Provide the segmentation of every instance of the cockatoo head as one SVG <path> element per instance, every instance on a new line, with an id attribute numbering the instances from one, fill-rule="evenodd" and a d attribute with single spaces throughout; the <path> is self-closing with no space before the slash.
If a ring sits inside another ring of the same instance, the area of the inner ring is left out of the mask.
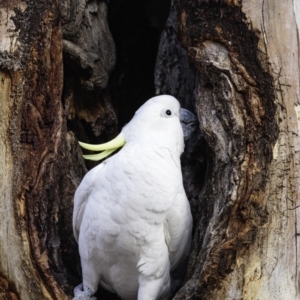
<path id="1" fill-rule="evenodd" d="M 163 95 L 151 98 L 138 109 L 130 122 L 124 126 L 120 134 L 113 140 L 107 143 L 98 145 L 92 145 L 81 143 L 80 144 L 83 148 L 96 151 L 104 150 L 103 152 L 93 155 L 84 155 L 84 158 L 92 160 L 101 160 L 125 144 L 139 143 L 149 147 L 157 147 L 168 148 L 171 150 L 175 150 L 181 154 L 184 148 L 184 137 L 188 137 L 195 129 L 197 120 L 193 114 L 187 110 L 180 108 L 180 105 L 177 99 L 168 95 Z"/>

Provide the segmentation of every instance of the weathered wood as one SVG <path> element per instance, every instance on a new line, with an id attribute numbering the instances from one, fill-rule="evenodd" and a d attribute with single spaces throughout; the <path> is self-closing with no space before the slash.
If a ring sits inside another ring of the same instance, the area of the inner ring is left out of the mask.
<path id="1" fill-rule="evenodd" d="M 60 29 L 57 20 L 54 3 L 20 3 L 16 6 L 16 1 L 5 3 L 1 2 L 1 14 L 2 41 L 1 55 L 2 83 L 5 88 L 1 98 L 3 109 L 3 118 L 6 129 L 2 131 L 5 146 L 1 154 L 3 160 L 6 180 L 10 184 L 5 186 L 6 191 L 1 212 L 1 232 L 4 236 L 1 242 L 0 256 L 1 266 L 1 271 L 10 283 L 14 285 L 17 292 L 24 299 L 30 299 L 51 298 L 47 288 L 53 288 L 52 295 L 56 293 L 61 299 L 65 298 L 60 288 L 54 282 L 53 276 L 49 275 L 49 283 L 42 280 L 40 271 L 47 268 L 47 251 L 39 247 L 43 243 L 35 237 L 39 234 L 35 229 L 38 224 L 35 218 L 39 213 L 37 203 L 40 195 L 35 195 L 35 199 L 31 202 L 30 192 L 34 190 L 34 186 L 38 186 L 41 178 L 38 174 L 47 163 L 47 159 L 55 154 L 55 143 L 45 149 L 41 148 L 42 140 L 56 134 L 61 122 L 56 111 L 60 109 L 60 98 L 62 86 L 61 49 Z M 37 207 L 35 213 L 30 214 L 30 208 Z M 40 32 L 37 30 L 43 21 L 45 23 Z M 40 107 L 48 102 L 49 107 Z M 30 123 L 26 118 L 32 118 Z M 46 277 L 49 272 L 45 271 Z M 53 43 L 49 43 L 52 38 Z"/>
<path id="2" fill-rule="evenodd" d="M 1 182 L 0 189 L 1 193 L 0 210 L 0 219 L 2 220 L 0 230 L 1 241 L 0 246 L 0 273 L 11 273 L 9 277 L 10 281 L 14 283 L 18 289 L 22 285 L 22 280 L 24 280 L 24 275 L 16 269 L 16 266 L 21 267 L 22 263 L 22 257 L 18 250 L 19 240 L 18 238 L 14 215 L 14 208 L 12 196 L 13 174 L 13 161 L 11 144 L 7 137 L 7 132 L 9 132 L 9 119 L 11 115 L 12 103 L 10 96 L 11 85 L 12 81 L 10 76 L 4 72 L 0 72 L 0 98 L 1 114 L 0 129 L 1 143 L 0 148 L 1 158 L 0 162 L 1 166 L 1 171 L 0 176 Z M 5 297 L 10 300 L 11 286 L 5 277 L 0 275 L 0 300 Z M 21 282 L 17 283 L 17 279 Z"/>
<path id="3" fill-rule="evenodd" d="M 67 117 L 70 122 L 71 129 L 76 132 L 80 139 L 87 141 L 91 138 L 91 133 L 87 134 L 83 128 L 84 126 L 80 120 L 88 123 L 94 137 L 114 134 L 116 129 L 116 117 L 109 100 L 108 94 L 105 89 L 107 85 L 110 74 L 115 64 L 116 56 L 115 45 L 108 27 L 107 20 L 107 5 L 104 1 L 68 0 L 64 0 L 59 2 L 62 15 L 62 23 L 64 38 L 63 44 L 65 77 L 63 101 L 67 109 Z"/>
<path id="4" fill-rule="evenodd" d="M 80 275 L 77 245 L 72 234 L 72 225 L 73 195 L 86 170 L 75 135 L 67 127 L 67 120 L 75 120 L 79 125 L 82 117 L 94 130 L 94 136 L 100 134 L 109 126 L 112 133 L 115 129 L 116 120 L 108 100 L 101 95 L 101 89 L 106 86 L 108 75 L 115 61 L 113 41 L 107 32 L 106 13 L 106 3 L 93 1 L 89 3 L 86 14 L 93 19 L 88 30 L 94 29 L 98 32 L 102 30 L 103 34 L 94 41 L 90 32 L 90 41 L 91 47 L 102 39 L 108 42 L 106 47 L 102 45 L 101 51 L 110 51 L 108 59 L 104 57 L 106 68 L 97 57 L 93 67 L 94 71 L 88 82 L 95 82 L 89 88 L 89 101 L 75 104 L 69 95 L 74 93 L 74 88 L 66 88 L 62 102 L 63 82 L 63 37 L 60 22 L 60 13 L 56 1 L 0 1 L 1 14 L 0 39 L 0 83 L 1 121 L 0 125 L 2 141 L 0 149 L 2 170 L 1 174 L 0 229 L 1 234 L 0 253 L 0 288 L 1 297 L 28 299 L 69 299 L 74 286 L 80 281 Z M 98 91 L 99 72 L 106 72 Z M 68 82 L 81 81 L 74 73 Z M 88 61 L 95 56 L 88 50 L 85 55 Z M 84 130 L 77 130 L 81 135 L 85 135 Z M 104 99 L 99 104 L 99 96 Z M 92 107 L 91 102 L 97 104 Z"/>
<path id="5" fill-rule="evenodd" d="M 261 299 L 300 299 L 299 286 L 298 238 L 299 222 L 299 131 L 299 40 L 300 7 L 297 1 L 278 2 L 269 0 L 225 1 L 199 1 L 181 0 L 179 8 L 178 32 L 176 32 L 177 1 L 173 1 L 170 17 L 162 36 L 156 64 L 156 93 L 168 93 L 178 97 L 185 107 L 197 112 L 201 129 L 208 145 L 208 157 L 204 157 L 205 146 L 200 134 L 196 134 L 186 147 L 187 153 L 183 158 L 185 185 L 191 200 L 195 219 L 195 233 L 185 283 L 174 299 Z M 81 281 L 77 248 L 71 229 L 72 198 L 77 185 L 86 171 L 77 143 L 77 138 L 92 142 L 110 137 L 116 133 L 116 118 L 106 85 L 115 62 L 115 47 L 107 25 L 107 4 L 103 1 L 70 0 L 58 1 L 4 1 L 0 2 L 0 137 L 1 194 L 0 210 L 0 299 L 70 299 L 73 286 Z M 144 17 L 154 26 L 156 34 L 161 31 L 161 21 L 150 8 Z M 125 99 L 117 103 L 120 110 L 139 104 L 136 98 Z M 112 89 L 122 81 L 123 70 L 121 66 L 115 75 Z M 109 299 L 113 297 L 100 290 L 97 296 Z M 180 47 L 176 38 L 177 33 L 185 50 Z M 201 169 L 207 160 L 206 174 Z M 123 85 L 124 94 L 132 92 Z M 131 79 L 141 77 L 137 71 Z M 154 0 L 152 8 L 159 5 Z M 191 68 L 187 66 L 186 54 Z"/>
<path id="6" fill-rule="evenodd" d="M 297 30 L 292 3 L 279 4 L 272 1 L 245 1 L 241 3 L 234 1 L 181 1 L 179 28 L 180 39 L 187 51 L 191 66 L 196 70 L 198 77 L 196 96 L 197 111 L 201 129 L 211 149 L 205 186 L 200 199 L 200 207 L 205 206 L 205 214 L 200 214 L 194 240 L 188 272 L 189 280 L 174 299 L 196 298 L 205 299 L 297 299 L 299 295 L 298 285 L 297 234 L 297 211 L 299 178 L 298 156 L 299 134 L 296 115 L 299 93 L 299 68 L 298 63 L 299 51 L 295 34 Z M 292 30 L 288 33 L 283 30 L 287 26 Z M 281 21 L 278 25 L 278 15 Z"/>

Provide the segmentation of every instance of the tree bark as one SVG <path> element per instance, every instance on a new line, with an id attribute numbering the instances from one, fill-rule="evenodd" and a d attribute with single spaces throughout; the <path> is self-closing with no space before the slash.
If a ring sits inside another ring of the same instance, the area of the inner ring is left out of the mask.
<path id="1" fill-rule="evenodd" d="M 90 131 L 89 138 L 94 139 L 101 134 L 113 135 L 116 128 L 116 119 L 111 106 L 105 96 L 105 88 L 111 71 L 115 61 L 114 46 L 106 21 L 106 3 L 94 1 L 70 2 L 60 2 L 60 10 L 65 3 L 64 15 L 60 12 L 57 1 L 1 1 L 0 61 L 1 69 L 0 75 L 1 127 L 1 179 L 0 226 L 0 299 L 70 299 L 74 286 L 80 282 L 80 268 L 77 246 L 72 233 L 72 225 L 73 195 L 86 170 L 83 159 L 73 131 L 83 140 Z M 63 77 L 64 65 L 66 76 L 72 71 L 74 76 L 66 77 L 63 91 Z M 95 51 L 95 44 L 101 44 L 101 52 Z M 63 41 L 63 31 L 68 33 Z M 79 96 L 85 93 L 86 98 Z M 63 63 L 63 49 L 65 56 Z"/>
<path id="2" fill-rule="evenodd" d="M 58 23 L 56 5 L 54 1 L 46 3 L 41 1 L 24 3 L 15 1 L 1 1 L 1 75 L 2 95 L 1 99 L 3 116 L 2 131 L 2 158 L 4 182 L 1 205 L 1 235 L 0 268 L 1 272 L 7 279 L 16 295 L 25 299 L 50 299 L 55 295 L 61 299 L 67 298 L 49 270 L 51 263 L 47 256 L 51 250 L 47 247 L 45 242 L 48 232 L 54 242 L 55 236 L 54 232 L 49 233 L 50 223 L 57 223 L 56 200 L 49 202 L 51 208 L 47 207 L 45 199 L 47 193 L 57 194 L 57 186 L 55 180 L 57 169 L 57 164 L 55 160 L 58 154 L 61 130 L 63 125 L 61 100 L 62 82 L 62 57 L 61 30 Z M 45 176 L 49 177 L 46 191 Z M 48 214 L 47 209 L 53 210 Z"/>
<path id="3" fill-rule="evenodd" d="M 298 283 L 298 262 L 299 156 L 299 134 L 298 121 L 299 93 L 299 55 L 297 15 L 298 7 L 294 6 L 292 1 L 283 4 L 275 1 L 181 1 L 180 5 L 179 38 L 187 52 L 190 63 L 197 75 L 197 83 L 195 101 L 200 127 L 209 146 L 208 169 L 204 188 L 199 198 L 199 211 L 187 277 L 187 282 L 174 299 L 296 299 L 300 297 Z"/>
<path id="4" fill-rule="evenodd" d="M 299 188 L 300 113 L 299 90 L 299 42 L 300 6 L 296 1 L 247 0 L 242 2 L 235 0 L 209 1 L 173 0 L 170 15 L 160 40 L 155 69 L 156 94 L 166 93 L 176 96 L 184 106 L 198 114 L 201 132 L 197 132 L 187 144 L 182 160 L 185 187 L 190 200 L 194 218 L 194 230 L 193 243 L 184 285 L 173 299 L 217 299 L 270 300 L 299 299 L 298 274 Z M 0 136 L 1 195 L 0 206 L 0 299 L 71 299 L 73 287 L 81 281 L 77 244 L 73 238 L 71 225 L 73 193 L 87 170 L 76 141 L 99 142 L 112 138 L 117 132 L 117 112 L 125 111 L 121 118 L 123 125 L 140 100 L 128 96 L 134 88 L 131 78 L 137 78 L 139 73 L 131 75 L 125 62 L 131 50 L 122 48 L 125 53 L 108 89 L 108 81 L 116 61 L 115 45 L 107 24 L 107 5 L 105 1 L 90 0 L 34 1 L 1 0 L 0 5 Z M 143 26 L 157 38 L 164 17 L 156 18 L 152 10 L 161 5 L 154 0 L 147 2 L 148 8 Z M 147 83 L 136 86 L 136 95 L 149 96 L 155 88 Z M 102 299 L 114 299 L 100 290 L 97 296 Z M 120 0 L 113 3 L 112 8 L 127 2 Z M 136 31 L 134 39 L 141 41 L 140 31 Z M 114 96 L 114 110 L 109 96 Z M 122 91 L 118 93 L 113 90 L 119 87 Z M 151 53 L 156 51 L 152 44 Z"/>

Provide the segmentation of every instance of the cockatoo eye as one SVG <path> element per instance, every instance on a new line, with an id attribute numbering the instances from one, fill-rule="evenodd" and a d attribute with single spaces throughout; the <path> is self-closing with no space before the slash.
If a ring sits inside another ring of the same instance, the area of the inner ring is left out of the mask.
<path id="1" fill-rule="evenodd" d="M 161 117 L 169 118 L 174 116 L 173 115 L 173 114 L 171 110 L 169 109 L 164 108 L 163 110 L 162 108 L 161 115 L 160 113 Z"/>

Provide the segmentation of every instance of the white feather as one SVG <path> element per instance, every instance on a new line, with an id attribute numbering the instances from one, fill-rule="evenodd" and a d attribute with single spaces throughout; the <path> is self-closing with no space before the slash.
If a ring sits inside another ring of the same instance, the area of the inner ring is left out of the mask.
<path id="1" fill-rule="evenodd" d="M 83 275 L 83 286 L 95 292 L 99 284 L 110 291 L 118 293 L 123 299 L 153 300 L 167 297 L 170 290 L 170 271 L 180 264 L 182 259 L 186 258 L 190 245 L 192 221 L 189 204 L 183 186 L 180 165 L 180 156 L 184 147 L 182 130 L 179 119 L 179 102 L 171 96 L 161 96 L 150 99 L 137 111 L 133 119 L 122 131 L 126 141 L 125 146 L 116 154 L 89 172 L 82 181 L 75 194 L 73 220 L 74 234 L 79 244 Z M 172 117 L 161 115 L 168 109 L 172 112 Z"/>

